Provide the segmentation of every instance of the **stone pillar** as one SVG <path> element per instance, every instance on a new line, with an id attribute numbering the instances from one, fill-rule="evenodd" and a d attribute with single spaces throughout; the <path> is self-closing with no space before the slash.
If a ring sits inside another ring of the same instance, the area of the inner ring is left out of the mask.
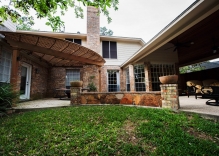
<path id="1" fill-rule="evenodd" d="M 145 78 L 146 87 L 146 91 L 152 91 L 152 87 L 151 74 L 150 62 L 145 62 L 144 64 Z"/>
<path id="2" fill-rule="evenodd" d="M 133 92 L 135 91 L 135 84 L 134 73 L 134 69 L 133 65 L 129 65 L 129 69 L 130 83 L 130 91 Z"/>
<path id="3" fill-rule="evenodd" d="M 87 9 L 87 47 L 101 55 L 100 52 L 100 19 L 99 14 L 98 16 L 99 10 L 97 8 L 90 6 L 88 6 Z"/>
<path id="4" fill-rule="evenodd" d="M 70 102 L 71 105 L 77 104 L 81 104 L 81 87 L 70 87 L 71 101 L 70 100 L 71 104 Z"/>
<path id="5" fill-rule="evenodd" d="M 161 89 L 161 93 L 162 103 L 162 107 L 164 108 L 179 109 L 180 107 L 179 102 L 178 89 L 178 85 L 176 84 L 162 84 L 160 85 Z"/>

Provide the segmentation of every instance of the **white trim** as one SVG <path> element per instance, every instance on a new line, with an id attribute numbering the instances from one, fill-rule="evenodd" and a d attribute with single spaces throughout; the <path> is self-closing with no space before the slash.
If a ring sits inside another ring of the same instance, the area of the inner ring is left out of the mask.
<path id="1" fill-rule="evenodd" d="M 23 97 L 21 96 L 20 95 L 20 99 L 30 99 L 30 94 L 31 84 L 31 80 L 32 66 L 29 64 L 23 62 L 21 65 L 22 66 L 26 67 L 27 69 L 27 75 L 26 86 L 25 93 Z"/>

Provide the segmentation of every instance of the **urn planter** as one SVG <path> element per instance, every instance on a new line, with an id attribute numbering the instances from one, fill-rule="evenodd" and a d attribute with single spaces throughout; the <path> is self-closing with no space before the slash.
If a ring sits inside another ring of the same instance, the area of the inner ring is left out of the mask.
<path id="1" fill-rule="evenodd" d="M 167 76 L 163 76 L 159 77 L 160 82 L 163 84 L 177 84 L 178 79 L 178 75 L 165 75 Z"/>
<path id="2" fill-rule="evenodd" d="M 82 87 L 83 83 L 83 81 L 71 81 L 70 83 L 71 87 Z"/>

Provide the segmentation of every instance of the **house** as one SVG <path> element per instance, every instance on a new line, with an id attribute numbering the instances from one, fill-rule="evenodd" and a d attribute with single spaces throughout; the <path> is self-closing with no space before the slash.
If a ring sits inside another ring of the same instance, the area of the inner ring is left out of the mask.
<path id="1" fill-rule="evenodd" d="M 99 18 L 96 18 L 96 11 L 93 7 L 88 7 L 87 34 L 56 33 L 46 32 L 37 32 L 19 31 L 11 33 L 9 32 L 1 32 L 6 38 L 1 40 L 1 57 L 8 62 L 3 64 L 5 71 L 0 74 L 5 79 L 0 79 L 0 81 L 11 79 L 12 82 L 17 84 L 17 90 L 29 90 L 29 95 L 24 98 L 39 98 L 53 95 L 53 89 L 68 86 L 70 80 L 84 80 L 83 88 L 88 85 L 90 77 L 95 76 L 94 82 L 97 87 L 99 92 L 114 92 L 119 91 L 136 92 L 145 91 L 147 92 L 160 90 L 160 85 L 159 76 L 175 74 L 179 74 L 179 67 L 212 59 L 219 57 L 219 22 L 217 18 L 219 15 L 219 0 L 197 0 L 170 23 L 147 43 L 138 38 L 130 38 L 110 36 L 99 36 Z M 183 89 L 186 80 L 180 74 L 179 83 L 179 88 Z M 219 79 L 218 75 L 208 73 L 203 75 L 204 79 L 213 75 L 217 79 Z M 28 79 L 31 80 L 31 83 L 23 82 Z M 8 51 L 6 56 L 4 51 Z M 12 71 L 10 75 L 10 66 Z M 61 51 L 61 55 L 57 52 Z M 29 76 L 27 68 L 30 72 Z M 69 44 L 71 48 L 66 45 Z"/>
<path id="2" fill-rule="evenodd" d="M 139 38 L 134 38 L 110 36 L 100 36 L 99 21 L 99 16 L 97 16 L 97 10 L 93 7 L 88 7 L 87 30 L 87 34 L 73 33 L 67 33 L 59 32 L 61 33 L 31 31 L 1 32 L 5 37 L 1 39 L 0 45 L 1 47 L 1 63 L 0 82 L 11 82 L 12 84 L 16 84 L 16 90 L 21 92 L 20 99 L 35 99 L 53 95 L 56 88 L 65 88 L 66 86 L 70 86 L 70 81 L 77 80 L 83 80 L 83 86 L 85 89 L 90 81 L 90 77 L 94 77 L 94 83 L 96 86 L 98 91 L 103 92 L 108 92 L 125 90 L 122 72 L 120 66 L 124 61 L 130 57 L 136 52 L 145 44 L 143 40 Z"/>

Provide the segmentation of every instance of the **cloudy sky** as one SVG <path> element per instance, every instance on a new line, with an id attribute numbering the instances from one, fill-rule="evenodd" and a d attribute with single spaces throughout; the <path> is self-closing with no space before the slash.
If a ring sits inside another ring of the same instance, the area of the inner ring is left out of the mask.
<path id="1" fill-rule="evenodd" d="M 117 11 L 110 9 L 110 17 L 112 18 L 112 22 L 109 25 L 105 16 L 101 15 L 100 18 L 100 27 L 106 26 L 109 30 L 110 29 L 114 32 L 113 36 L 131 37 L 135 37 L 142 38 L 146 42 L 149 40 L 176 17 L 190 5 L 196 0 L 119 0 L 119 10 Z M 75 33 L 78 31 L 86 34 L 86 8 L 84 8 L 84 19 L 76 19 L 73 10 L 70 9 L 62 18 L 65 22 L 65 32 L 70 32 Z M 39 29 L 42 31 L 51 31 L 51 28 L 45 26 L 45 20 L 36 20 L 36 24 L 34 27 L 35 29 Z"/>

